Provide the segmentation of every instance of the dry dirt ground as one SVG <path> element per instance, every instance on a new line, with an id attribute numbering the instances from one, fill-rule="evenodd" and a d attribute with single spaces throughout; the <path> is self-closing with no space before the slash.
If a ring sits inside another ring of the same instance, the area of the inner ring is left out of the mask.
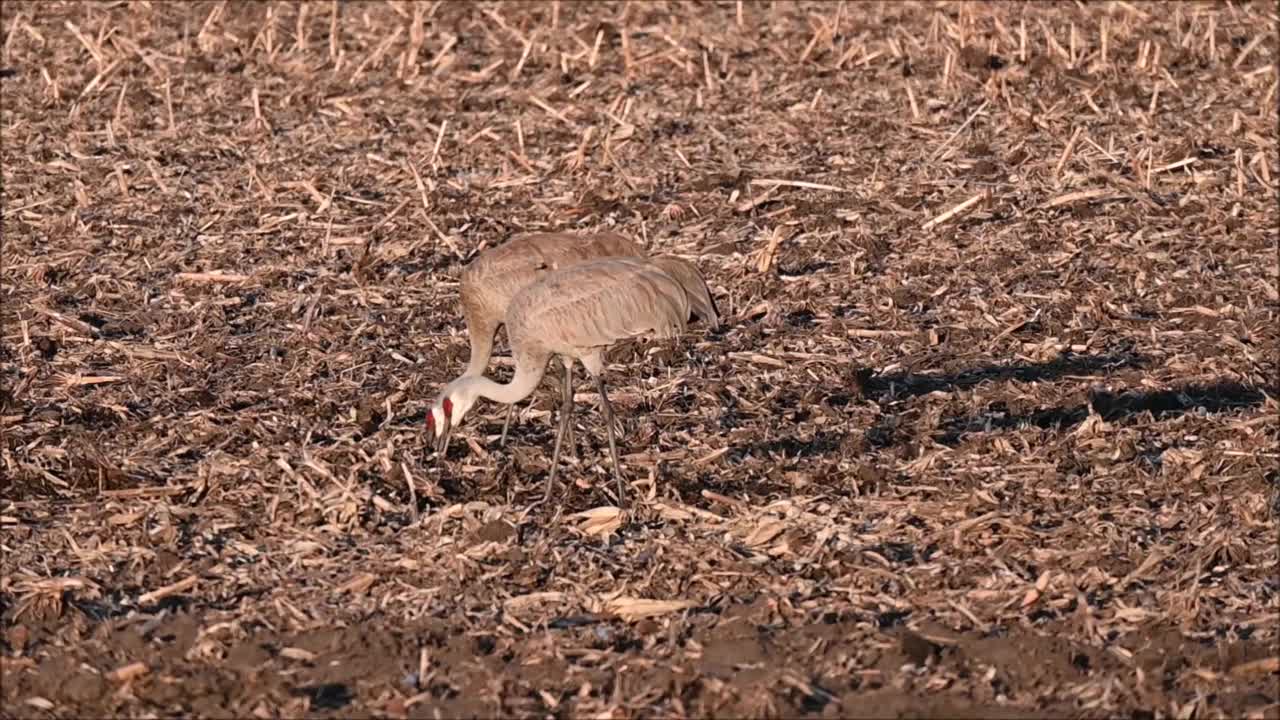
<path id="1" fill-rule="evenodd" d="M 695 716 L 1280 717 L 1277 426 L 1277 20 L 1275 4 L 557 3 L 8 3 L 0 6 L 3 106 L 3 483 L 0 487 L 0 715 L 7 717 Z M 617 347 L 608 369 L 634 505 L 626 519 L 611 509 L 606 446 L 592 388 L 584 383 L 559 523 L 536 509 L 550 453 L 557 386 L 546 379 L 503 450 L 496 442 L 504 408 L 482 404 L 438 465 L 423 434 L 426 403 L 467 357 L 455 278 L 469 257 L 521 230 L 615 228 L 704 268 L 726 321 L 717 332 L 696 323 L 681 341 Z"/>

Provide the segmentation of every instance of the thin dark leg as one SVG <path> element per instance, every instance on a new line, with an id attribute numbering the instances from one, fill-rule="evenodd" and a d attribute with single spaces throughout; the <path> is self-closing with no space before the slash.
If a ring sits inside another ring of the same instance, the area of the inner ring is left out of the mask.
<path id="1" fill-rule="evenodd" d="M 499 445 L 501 447 L 505 446 L 509 428 L 514 411 L 515 405 L 509 405 L 505 419 Z M 568 440 L 572 452 L 573 444 L 573 437 L 574 435 L 572 426 L 569 427 L 568 434 Z M 567 367 L 565 369 L 566 378 L 572 372 L 571 368 Z"/>
<path id="2" fill-rule="evenodd" d="M 567 436 L 566 441 L 568 444 L 567 450 L 573 457 L 577 457 L 575 438 L 575 431 L 572 423 L 570 423 L 566 432 Z M 572 366 L 565 366 L 564 370 L 567 383 L 569 375 L 572 373 Z"/>
<path id="3" fill-rule="evenodd" d="M 608 399 L 602 375 L 596 374 L 596 380 L 604 411 L 608 435 L 609 445 L 612 461 L 618 499 L 620 507 L 626 507 L 626 502 L 616 446 L 614 425 L 615 423 L 613 410 Z"/>
<path id="4" fill-rule="evenodd" d="M 542 502 L 546 502 L 551 496 L 558 467 L 558 462 L 565 433 L 571 422 L 573 407 L 572 374 L 566 370 L 565 375 L 563 401 L 560 426 L 558 430 L 550 469 Z"/>
<path id="5" fill-rule="evenodd" d="M 507 438 L 509 425 L 511 421 L 515 406 L 514 403 L 508 406 L 508 410 L 505 418 L 499 445 L 500 447 L 504 447 Z"/>

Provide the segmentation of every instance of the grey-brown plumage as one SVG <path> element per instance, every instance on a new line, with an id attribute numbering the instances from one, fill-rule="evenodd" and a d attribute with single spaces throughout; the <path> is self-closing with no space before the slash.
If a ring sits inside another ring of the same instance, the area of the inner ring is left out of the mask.
<path id="1" fill-rule="evenodd" d="M 652 258 L 653 262 L 678 281 L 687 294 L 691 308 L 695 315 L 715 328 L 719 325 L 718 313 L 705 280 L 692 263 L 673 256 L 659 256 Z"/>
<path id="2" fill-rule="evenodd" d="M 617 233 L 603 232 L 587 234 L 557 233 L 524 233 L 513 236 L 508 242 L 484 251 L 465 267 L 460 277 L 460 299 L 471 345 L 471 354 L 465 375 L 482 375 L 491 356 L 495 332 L 502 325 L 511 301 L 519 291 L 551 272 L 570 265 L 594 259 L 622 256 L 644 256 L 645 252 L 629 239 Z"/>
<path id="3" fill-rule="evenodd" d="M 480 396 L 512 405 L 530 395 L 544 376 L 548 359 L 558 354 L 565 367 L 563 408 L 544 500 L 550 495 L 554 483 L 562 441 L 570 422 L 573 408 L 571 367 L 575 358 L 595 377 L 605 415 L 619 501 L 623 502 L 623 489 L 614 436 L 612 411 L 602 378 L 605 350 L 617 342 L 637 337 L 672 338 L 684 331 L 692 313 L 716 328 L 720 322 L 705 281 L 692 263 L 666 255 L 658 258 L 624 257 L 591 260 L 553 271 L 515 294 L 504 317 L 516 367 L 511 383 L 502 385 L 482 376 L 461 377 L 444 388 L 434 402 L 428 422 L 435 429 L 438 449 L 445 447 L 453 424 L 459 423 Z"/>
<path id="4" fill-rule="evenodd" d="M 529 353 L 531 362 L 544 362 L 552 354 L 580 359 L 589 370 L 594 351 L 624 339 L 641 336 L 660 338 L 673 337 L 684 331 L 692 310 L 718 328 L 718 319 L 705 282 L 694 266 L 678 258 L 665 256 L 653 258 L 614 258 L 584 262 L 554 273 L 522 290 L 513 298 L 506 320 L 514 354 Z"/>
<path id="5" fill-rule="evenodd" d="M 470 356 L 462 378 L 483 375 L 491 357 L 496 331 L 502 325 L 511 300 L 520 290 L 553 271 L 586 260 L 619 256 L 644 256 L 644 251 L 625 236 L 612 232 L 593 233 L 524 233 L 516 235 L 503 244 L 484 251 L 465 267 L 460 277 L 460 300 L 470 342 Z M 504 445 L 514 408 L 510 405 L 504 422 L 500 443 Z"/>

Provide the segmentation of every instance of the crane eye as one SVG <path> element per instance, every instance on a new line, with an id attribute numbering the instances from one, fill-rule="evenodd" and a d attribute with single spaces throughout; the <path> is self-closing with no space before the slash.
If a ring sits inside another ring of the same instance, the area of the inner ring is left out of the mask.
<path id="1" fill-rule="evenodd" d="M 451 418 L 453 404 L 449 398 L 444 398 L 443 405 L 444 413 L 446 417 Z"/>

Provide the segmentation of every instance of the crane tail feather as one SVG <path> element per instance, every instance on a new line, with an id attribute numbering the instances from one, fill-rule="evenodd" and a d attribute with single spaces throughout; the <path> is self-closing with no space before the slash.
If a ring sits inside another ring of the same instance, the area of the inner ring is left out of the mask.
<path id="1" fill-rule="evenodd" d="M 704 284 L 699 290 L 702 292 L 689 292 L 688 287 L 686 290 L 689 294 L 692 309 L 696 315 L 704 320 L 714 329 L 719 329 L 719 318 L 715 307 L 714 302 Z"/>
<path id="2" fill-rule="evenodd" d="M 676 280 L 684 290 L 694 314 L 715 329 L 719 329 L 719 316 L 708 286 L 704 278 L 694 265 L 681 259 L 669 256 L 652 257 L 652 261 Z"/>

